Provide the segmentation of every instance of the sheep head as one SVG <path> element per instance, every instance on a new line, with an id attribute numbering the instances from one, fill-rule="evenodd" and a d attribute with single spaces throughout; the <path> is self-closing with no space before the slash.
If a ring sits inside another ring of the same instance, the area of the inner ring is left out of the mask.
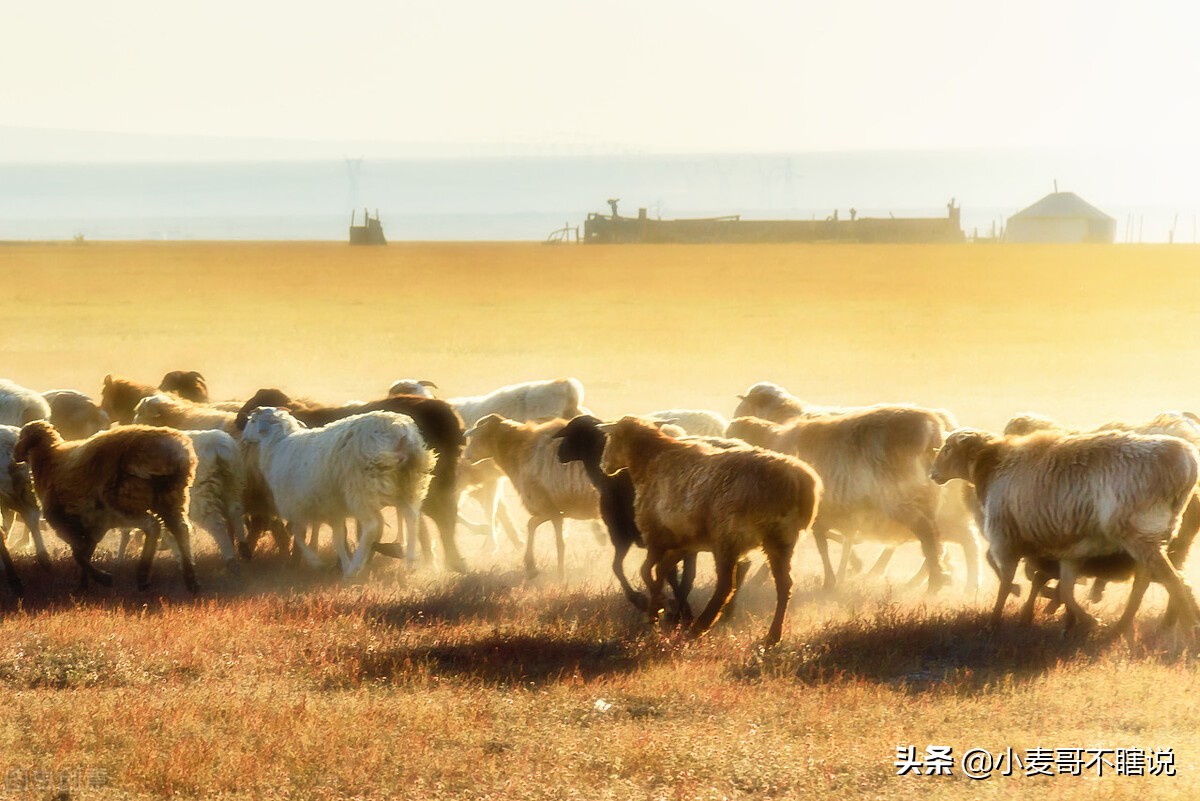
<path id="1" fill-rule="evenodd" d="M 998 440 L 996 437 L 986 432 L 972 429 L 958 429 L 950 434 L 938 452 L 930 471 L 930 477 L 936 484 L 944 484 L 952 479 L 973 480 L 974 469 L 983 450 Z"/>
<path id="2" fill-rule="evenodd" d="M 1003 434 L 1014 436 L 1024 436 L 1038 431 L 1058 429 L 1062 427 L 1055 421 L 1050 418 L 1034 413 L 1023 413 L 1013 417 L 1007 422 Z"/>
<path id="3" fill-rule="evenodd" d="M 133 422 L 137 424 L 152 425 L 163 425 L 162 421 L 165 411 L 171 404 L 171 400 L 165 394 L 157 393 L 140 400 L 134 408 Z"/>
<path id="4" fill-rule="evenodd" d="M 243 431 L 243 441 L 255 444 L 272 441 L 304 428 L 304 426 L 285 409 L 274 407 L 258 407 L 249 413 Z"/>
<path id="5" fill-rule="evenodd" d="M 760 447 L 771 447 L 773 443 L 773 435 L 774 431 L 773 424 L 769 421 L 753 416 L 736 417 L 727 427 L 725 437 L 729 438 L 740 439 L 749 444 Z"/>
<path id="6" fill-rule="evenodd" d="M 598 427 L 607 434 L 607 440 L 602 459 L 602 468 L 610 474 L 629 467 L 639 443 L 649 440 L 672 439 L 660 431 L 659 426 L 642 418 L 627 415 L 617 422 L 600 424 Z"/>
<path id="7" fill-rule="evenodd" d="M 171 392 L 187 400 L 197 403 L 208 403 L 209 397 L 206 382 L 203 376 L 197 371 L 183 371 L 177 370 L 166 373 L 163 378 L 158 388 L 165 392 Z"/>
<path id="8" fill-rule="evenodd" d="M 432 381 L 411 379 L 400 379 L 392 383 L 388 391 L 388 396 L 405 395 L 413 395 L 432 398 L 434 395 L 431 389 L 438 389 L 437 385 Z"/>
<path id="9" fill-rule="evenodd" d="M 557 449 L 557 459 L 564 464 L 576 461 L 592 464 L 599 464 L 605 447 L 606 436 L 600 426 L 602 421 L 591 415 L 580 415 L 569 421 L 567 425 L 552 435 L 552 438 L 561 440 Z"/>
<path id="10" fill-rule="evenodd" d="M 774 419 L 774 415 L 785 406 L 789 393 L 782 387 L 771 382 L 761 382 L 751 386 L 744 394 L 738 396 L 740 401 L 734 412 L 734 417 L 758 417 L 769 420 Z"/>
<path id="11" fill-rule="evenodd" d="M 512 422 L 498 414 L 489 414 L 482 418 L 464 434 L 468 442 L 463 456 L 470 461 L 475 462 L 494 457 L 496 452 L 496 436 L 505 425 Z"/>
<path id="12" fill-rule="evenodd" d="M 13 461 L 17 463 L 24 463 L 30 461 L 31 457 L 35 457 L 61 444 L 64 440 L 58 432 L 48 421 L 40 420 L 26 424 L 21 430 L 13 451 Z"/>

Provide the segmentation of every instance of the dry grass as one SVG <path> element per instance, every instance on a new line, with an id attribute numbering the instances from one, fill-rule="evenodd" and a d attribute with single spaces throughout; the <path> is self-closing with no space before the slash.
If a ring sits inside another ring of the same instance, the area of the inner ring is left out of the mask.
<path id="1" fill-rule="evenodd" d="M 990 591 L 926 603 L 885 583 L 852 582 L 835 600 L 818 595 L 819 567 L 810 543 L 800 547 L 789 630 L 779 650 L 757 651 L 774 600 L 769 587 L 748 587 L 737 616 L 698 644 L 647 629 L 607 576 L 607 552 L 581 527 L 568 543 L 569 585 L 522 581 L 517 553 L 483 554 L 478 539 L 460 532 L 464 552 L 477 571 L 461 578 L 381 564 L 367 583 L 345 586 L 327 575 L 289 572 L 266 550 L 238 579 L 221 573 L 213 546 L 201 536 L 201 597 L 190 599 L 169 556 L 160 557 L 150 593 L 133 591 L 131 577 L 73 601 L 74 570 L 62 556 L 46 578 L 22 555 L 29 596 L 20 608 L 4 595 L 0 632 L 0 793 L 45 798 L 72 779 L 71 797 L 384 798 L 922 798 L 1054 796 L 1064 798 L 1195 797 L 1200 790 L 1196 663 L 1174 640 L 1150 631 L 1162 594 L 1153 594 L 1136 647 L 1061 636 L 1056 623 L 982 630 Z M 973 425 L 998 426 L 1009 414 L 1031 408 L 1079 425 L 1197 406 L 1195 315 L 1200 298 L 1194 248 L 823 247 L 551 247 L 512 245 L 417 245 L 355 250 L 333 245 L 92 245 L 3 248 L 3 374 L 27 385 L 97 390 L 106 371 L 153 381 L 169 368 L 200 369 L 220 397 L 238 397 L 267 384 L 329 400 L 379 395 L 397 376 L 430 377 L 451 393 L 477 392 L 517 379 L 573 374 L 588 386 L 588 405 L 605 414 L 689 405 L 730 412 L 737 392 L 756 380 L 773 379 L 820 403 L 902 400 L 945 406 Z M 896 778 L 892 765 L 897 744 L 967 747 L 1174 747 L 1180 776 L 1092 780 Z M 889 572 L 898 588 L 918 560 L 909 552 Z M 1124 592 L 1113 587 L 1103 612 L 1114 617 Z M 553 539 L 543 532 L 539 559 L 550 565 Z"/>

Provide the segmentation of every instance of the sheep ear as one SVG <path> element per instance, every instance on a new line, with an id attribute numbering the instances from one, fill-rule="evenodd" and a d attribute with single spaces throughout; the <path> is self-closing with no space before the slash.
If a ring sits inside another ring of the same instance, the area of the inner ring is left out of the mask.
<path id="1" fill-rule="evenodd" d="M 104 386 L 107 387 L 111 386 L 112 382 L 112 374 L 107 374 L 104 379 Z"/>
<path id="2" fill-rule="evenodd" d="M 615 422 L 601 422 L 596 425 L 596 428 L 602 431 L 606 432 L 614 428 L 618 424 Z"/>
<path id="3" fill-rule="evenodd" d="M 421 386 L 428 387 L 434 389 L 439 389 L 438 385 L 432 381 L 426 380 L 419 380 L 417 383 Z"/>
<path id="4" fill-rule="evenodd" d="M 653 420 L 651 421 L 655 427 L 661 430 L 665 425 L 678 425 L 678 418 L 669 418 L 671 419 Z"/>
<path id="5" fill-rule="evenodd" d="M 740 394 L 736 397 L 740 400 L 745 400 L 747 396 L 742 394 Z"/>

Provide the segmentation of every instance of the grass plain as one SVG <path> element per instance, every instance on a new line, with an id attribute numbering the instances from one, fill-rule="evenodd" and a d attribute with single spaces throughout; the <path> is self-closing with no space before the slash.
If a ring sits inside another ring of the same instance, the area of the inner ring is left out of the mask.
<path id="1" fill-rule="evenodd" d="M 152 591 L 138 594 L 124 575 L 115 588 L 72 600 L 74 570 L 61 555 L 51 576 L 38 576 L 28 555 L 17 561 L 31 591 L 22 605 L 0 595 L 0 796 L 99 798 L 726 798 L 1195 797 L 1200 791 L 1200 716 L 1196 662 L 1172 640 L 1154 635 L 1147 609 L 1137 645 L 1062 638 L 1055 621 L 985 633 L 981 625 L 993 588 L 931 600 L 899 590 L 917 555 L 904 554 L 883 582 L 852 581 L 835 599 L 819 596 L 816 552 L 802 542 L 793 570 L 798 582 L 784 643 L 765 655 L 754 648 L 772 608 L 770 588 L 749 588 L 737 615 L 698 644 L 650 631 L 614 588 L 604 549 L 581 528 L 568 543 L 569 584 L 522 581 L 519 556 L 506 545 L 493 555 L 465 531 L 458 536 L 475 572 L 461 577 L 382 565 L 364 585 L 287 571 L 265 552 L 237 578 L 220 573 L 210 544 L 200 548 L 201 597 L 187 597 L 169 557 L 159 559 Z M 585 382 L 588 406 L 604 415 L 686 406 L 731 412 L 738 392 L 757 380 L 774 380 L 816 403 L 912 402 L 948 408 L 969 426 L 998 427 L 1014 412 L 1039 411 L 1080 427 L 1199 406 L 1200 250 L 1191 247 L 943 246 L 546 246 L 527 244 L 410 244 L 358 249 L 335 244 L 147 244 L 8 245 L 0 248 L 0 374 L 39 390 L 67 386 L 96 394 L 106 372 L 152 381 L 169 369 L 200 369 L 216 397 L 236 399 L 269 384 L 328 401 L 376 397 L 397 377 L 430 378 L 448 395 L 479 393 L 516 380 L 571 375 Z M 1177 777 L 967 778 L 895 776 L 896 747 L 931 743 L 966 748 L 1174 748 Z M 1103 611 L 1112 617 L 1125 592 L 1111 589 Z M 543 531 L 540 560 L 551 563 L 550 537 Z"/>

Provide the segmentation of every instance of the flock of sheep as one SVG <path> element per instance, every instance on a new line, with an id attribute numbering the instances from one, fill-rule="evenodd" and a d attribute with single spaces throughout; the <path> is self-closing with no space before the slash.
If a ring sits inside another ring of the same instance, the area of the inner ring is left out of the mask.
<path id="1" fill-rule="evenodd" d="M 564 519 L 603 520 L 614 548 L 613 570 L 626 596 L 655 622 L 666 606 L 663 583 L 672 587 L 674 616 L 697 637 L 712 627 L 747 575 L 749 551 L 763 550 L 778 600 L 765 642 L 780 640 L 792 585 L 791 562 L 800 534 L 811 530 L 829 591 L 858 563 L 853 546 L 868 540 L 886 545 L 870 573 L 881 573 L 896 546 L 915 540 L 923 548 L 924 568 L 912 581 L 935 591 L 947 583 L 945 543 L 962 547 L 969 586 L 978 589 L 981 551 L 1000 580 L 992 621 L 998 623 L 1022 559 L 1030 584 L 1021 619 L 1031 620 L 1041 596 L 1050 612 L 1064 605 L 1067 627 L 1097 623 L 1074 596 L 1076 580 L 1092 576 L 1094 601 L 1107 582 L 1133 579 L 1129 601 L 1113 632 L 1129 632 L 1148 583 L 1161 583 L 1170 597 L 1166 618 L 1194 630 L 1200 621 L 1196 598 L 1179 572 L 1199 526 L 1200 420 L 1188 413 L 1165 413 L 1142 425 L 1111 424 L 1093 432 L 1074 432 L 1033 414 L 1013 418 L 1003 434 L 960 428 L 948 411 L 904 405 L 834 408 L 807 405 L 776 384 L 757 383 L 740 396 L 732 422 L 709 410 L 668 410 L 604 423 L 583 408 L 583 387 L 575 378 L 521 383 L 479 396 L 437 399 L 431 381 L 397 380 L 382 401 L 327 406 L 264 388 L 247 401 L 212 403 L 201 374 L 175 370 L 157 386 L 106 376 L 99 403 L 70 389 L 41 393 L 0 380 L 0 563 L 13 593 L 23 591 L 7 547 L 32 543 L 42 568 L 50 564 L 40 525 L 43 517 L 69 547 L 80 568 L 80 589 L 113 579 L 90 563 L 98 544 L 113 528 L 121 531 L 120 559 L 134 530 L 145 532 L 136 580 L 145 589 L 160 536 L 176 551 L 188 589 L 198 591 L 191 552 L 189 519 L 211 534 L 231 571 L 251 555 L 264 533 L 294 559 L 319 567 L 318 532 L 328 526 L 342 574 L 357 577 L 376 555 L 431 561 L 430 523 L 436 526 L 446 569 L 466 571 L 454 534 L 460 525 L 522 543 L 503 503 L 503 484 L 509 481 L 530 515 L 524 539 L 526 571 L 536 573 L 534 533 L 546 521 L 554 528 L 559 578 L 565 567 Z M 687 602 L 700 551 L 712 552 L 717 574 L 713 597 L 696 618 Z M 634 545 L 647 551 L 640 573 L 648 595 L 630 583 L 623 561 Z M 458 514 L 463 494 L 479 502 L 487 520 L 474 525 Z M 395 508 L 397 536 L 384 544 L 384 509 Z M 842 546 L 836 570 L 828 552 L 830 539 Z M 19 514 L 25 531 L 13 531 Z"/>

